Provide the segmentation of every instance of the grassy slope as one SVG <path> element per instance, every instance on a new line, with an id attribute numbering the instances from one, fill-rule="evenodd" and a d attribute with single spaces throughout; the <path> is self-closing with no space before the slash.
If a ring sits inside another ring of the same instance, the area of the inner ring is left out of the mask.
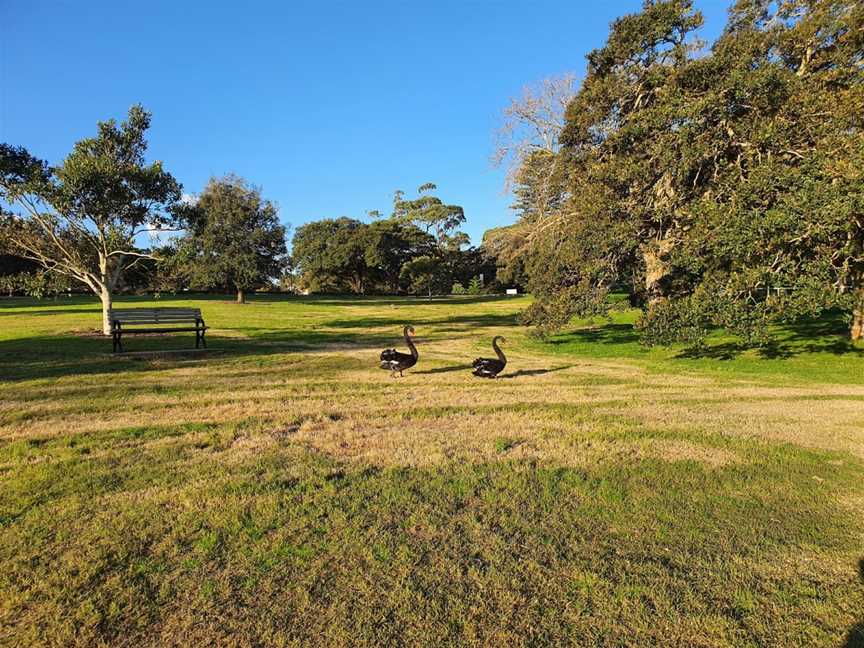
<path id="1" fill-rule="evenodd" d="M 98 307 L 92 301 L 0 301 L 0 599 L 0 644 L 69 645 L 315 645 L 499 645 L 580 643 L 586 645 L 864 645 L 864 389 L 861 350 L 846 346 L 831 320 L 780 331 L 771 358 L 740 350 L 721 338 L 702 356 L 639 347 L 626 325 L 626 313 L 541 343 L 527 338 L 513 318 L 523 300 L 258 299 L 244 308 L 217 299 L 169 300 L 203 308 L 215 352 L 204 359 L 139 360 L 108 358 L 105 339 L 65 334 L 98 326 Z M 398 343 L 398 326 L 409 321 L 417 327 L 422 361 L 405 379 L 392 380 L 374 366 L 378 350 Z M 511 362 L 502 380 L 474 380 L 465 368 L 495 333 L 505 333 Z M 128 349 L 188 348 L 189 335 L 166 338 L 130 338 Z"/>

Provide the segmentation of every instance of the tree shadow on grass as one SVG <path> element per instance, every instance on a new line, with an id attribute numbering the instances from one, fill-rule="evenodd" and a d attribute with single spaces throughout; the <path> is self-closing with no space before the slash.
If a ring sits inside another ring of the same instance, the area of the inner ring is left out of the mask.
<path id="1" fill-rule="evenodd" d="M 6 311 L 0 310 L 0 317 L 16 317 L 25 316 L 27 317 L 53 315 L 65 315 L 96 314 L 101 314 L 101 309 L 97 308 L 77 309 L 60 309 L 30 310 L 26 311 L 12 310 Z"/>
<path id="2" fill-rule="evenodd" d="M 732 360 L 738 357 L 743 353 L 748 350 L 748 347 L 737 343 L 726 343 L 722 344 L 716 344 L 697 347 L 689 347 L 681 351 L 674 356 L 677 359 L 688 359 L 692 360 L 697 359 Z"/>
<path id="3" fill-rule="evenodd" d="M 828 316 L 823 320 L 811 320 L 807 319 L 785 325 L 775 332 L 768 344 L 755 350 L 759 357 L 766 359 L 790 359 L 802 354 L 817 353 L 830 353 L 835 355 L 864 356 L 864 350 L 855 346 L 848 338 L 848 332 L 841 318 Z M 732 360 L 755 348 L 736 342 L 710 344 L 703 347 L 686 349 L 677 354 L 676 358 Z"/>
<path id="4" fill-rule="evenodd" d="M 806 318 L 779 326 L 772 331 L 772 339 L 765 347 L 755 348 L 734 340 L 728 341 L 713 341 L 709 339 L 704 346 L 686 348 L 677 352 L 673 357 L 677 359 L 699 359 L 734 360 L 746 352 L 755 350 L 759 357 L 766 359 L 788 359 L 804 354 L 823 353 L 864 357 L 864 350 L 849 342 L 847 326 L 841 312 L 831 312 L 818 319 Z M 619 323 L 608 323 L 597 326 L 576 330 L 549 340 L 548 344 L 555 346 L 577 343 L 602 345 L 612 349 L 617 348 L 632 356 L 632 349 L 639 348 L 640 336 L 631 324 Z"/>
<path id="5" fill-rule="evenodd" d="M 193 359 L 180 356 L 172 357 L 172 352 L 190 351 L 194 346 L 194 337 L 187 334 L 172 334 L 149 336 L 124 336 L 124 348 L 127 353 L 164 351 L 165 355 L 148 358 L 111 354 L 111 338 L 102 336 L 82 336 L 71 333 L 64 336 L 41 336 L 0 341 L 0 383 L 71 376 L 109 374 L 131 371 L 144 372 L 180 366 L 191 362 L 220 361 L 247 356 L 261 357 L 285 353 L 312 353 L 337 349 L 358 350 L 384 347 L 393 340 L 391 335 L 286 329 L 258 334 L 249 337 L 207 336 L 208 347 L 219 354 L 197 353 Z"/>
<path id="6" fill-rule="evenodd" d="M 848 633 L 844 644 L 844 648 L 864 648 L 864 618 L 862 618 L 856 625 L 852 627 Z M 864 586 L 864 557 L 859 562 L 858 568 L 859 576 Z"/>
<path id="7" fill-rule="evenodd" d="M 276 303 L 289 302 L 308 303 L 318 305 L 362 306 L 373 305 L 384 305 L 405 306 L 409 305 L 426 306 L 439 306 L 456 304 L 463 305 L 512 300 L 514 296 L 502 295 L 479 295 L 465 296 L 437 295 L 430 298 L 423 296 L 401 295 L 311 295 L 307 296 L 289 295 L 274 295 L 262 294 L 249 297 L 249 301 L 253 303 Z"/>
<path id="8" fill-rule="evenodd" d="M 553 346 L 569 344 L 575 341 L 586 343 L 594 343 L 610 345 L 637 344 L 640 340 L 638 332 L 634 328 L 632 324 L 614 323 L 609 323 L 598 326 L 575 330 L 564 335 L 547 341 Z"/>

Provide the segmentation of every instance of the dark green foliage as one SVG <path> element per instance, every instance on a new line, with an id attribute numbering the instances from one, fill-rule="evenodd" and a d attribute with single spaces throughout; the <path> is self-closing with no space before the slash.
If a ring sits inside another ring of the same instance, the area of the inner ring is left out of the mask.
<path id="1" fill-rule="evenodd" d="M 20 256 L 11 254 L 4 254 L 0 253 L 0 276 L 16 274 L 24 272 L 34 272 L 41 267 L 35 262 Z"/>
<path id="2" fill-rule="evenodd" d="M 295 265 L 301 272 L 303 285 L 312 292 L 341 292 L 346 289 L 358 294 L 365 292 L 370 273 L 370 269 L 366 262 L 366 231 L 368 226 L 360 221 L 344 217 L 336 219 L 327 219 L 311 222 L 298 228 L 294 234 L 292 248 L 292 258 Z"/>
<path id="3" fill-rule="evenodd" d="M 368 267 L 372 269 L 375 277 L 377 290 L 384 292 L 398 292 L 405 287 L 402 281 L 402 267 L 413 258 L 432 253 L 434 246 L 434 238 L 415 225 L 403 223 L 391 219 L 371 222 L 366 228 L 364 259 Z"/>
<path id="4" fill-rule="evenodd" d="M 287 263 L 286 228 L 279 222 L 277 206 L 262 197 L 260 189 L 233 175 L 218 179 L 211 179 L 200 196 L 195 208 L 190 210 L 189 226 L 185 240 L 181 243 L 187 260 L 186 266 L 191 286 L 205 288 L 226 288 L 236 291 L 238 303 L 244 301 L 245 292 L 268 285 L 280 277 Z"/>
<path id="5" fill-rule="evenodd" d="M 401 276 L 409 282 L 412 292 L 427 292 L 431 298 L 436 277 L 440 274 L 440 260 L 433 256 L 424 255 L 415 258 L 405 263 L 402 267 Z"/>
<path id="6" fill-rule="evenodd" d="M 850 314 L 852 339 L 864 335 L 864 133 L 864 6 L 851 0 L 793 1 L 775 4 L 741 0 L 731 8 L 728 27 L 706 55 L 694 57 L 701 18 L 688 0 L 647 1 L 642 11 L 615 21 L 606 44 L 588 56 L 588 72 L 567 113 L 557 160 L 566 170 L 557 208 L 539 218 L 522 208 L 519 223 L 505 235 L 490 236 L 490 242 L 522 266 L 538 299 L 525 319 L 546 329 L 564 326 L 572 315 L 603 312 L 607 290 L 624 284 L 645 311 L 639 325 L 647 342 L 696 341 L 713 327 L 725 327 L 750 344 L 764 343 L 769 323 L 838 307 Z"/>
<path id="7" fill-rule="evenodd" d="M 415 226 L 391 220 L 376 221 L 370 224 L 343 217 L 311 222 L 297 229 L 293 241 L 293 261 L 300 271 L 302 286 L 313 292 L 352 292 L 359 295 L 368 292 L 398 292 L 407 286 L 407 279 L 400 273 L 404 264 L 421 255 L 430 253 L 434 246 L 433 238 Z"/>

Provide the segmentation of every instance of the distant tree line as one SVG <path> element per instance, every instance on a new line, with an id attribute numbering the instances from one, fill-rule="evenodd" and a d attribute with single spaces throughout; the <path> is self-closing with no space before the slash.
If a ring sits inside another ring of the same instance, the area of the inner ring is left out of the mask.
<path id="1" fill-rule="evenodd" d="M 457 229 L 465 220 L 463 209 L 456 205 L 448 205 L 430 192 L 437 188 L 430 182 L 419 188 L 417 199 L 406 200 L 402 191 L 396 191 L 392 213 L 386 217 L 376 211 L 371 213 L 374 219 L 371 223 L 345 217 L 311 222 L 298 228 L 294 235 L 292 259 L 300 288 L 314 292 L 441 294 L 450 293 L 455 285 L 465 286 L 481 277 L 490 284 L 494 281 L 495 263 L 482 250 L 468 246 L 468 237 Z"/>
<path id="2" fill-rule="evenodd" d="M 689 0 L 648 0 L 641 11 L 614 21 L 605 45 L 589 53 L 587 73 L 576 87 L 571 78 L 548 81 L 513 103 L 507 111 L 499 159 L 509 163 L 518 219 L 515 225 L 486 232 L 483 244 L 495 253 L 502 277 L 522 277 L 536 297 L 524 320 L 549 332 L 566 324 L 572 316 L 606 312 L 609 291 L 624 289 L 643 313 L 638 325 L 647 342 L 700 341 L 714 327 L 723 327 L 754 343 L 763 342 L 770 323 L 839 308 L 848 314 L 852 339 L 864 338 L 864 4 L 858 0 L 739 0 L 730 7 L 727 26 L 709 49 L 695 37 L 703 18 Z"/>
<path id="3" fill-rule="evenodd" d="M 298 289 L 314 292 L 448 293 L 460 282 L 476 287 L 482 275 L 491 280 L 496 268 L 478 249 L 468 247 L 468 237 L 457 229 L 466 220 L 461 206 L 446 204 L 430 193 L 436 186 L 426 183 L 415 199 L 408 200 L 398 191 L 389 218 L 373 212 L 371 224 L 345 217 L 314 222 L 299 228 L 294 238 L 294 258 L 287 253 L 287 227 L 280 222 L 276 205 L 262 196 L 261 189 L 234 175 L 211 179 L 198 197 L 184 196 L 180 183 L 157 162 L 145 161 L 151 115 L 139 106 L 132 106 L 125 122 L 99 122 L 96 136 L 79 141 L 61 165 L 51 166 L 19 146 L 0 144 L 0 294 L 54 295 L 74 290 L 89 290 L 102 301 L 103 333 L 110 330 L 108 315 L 117 292 L 133 290 L 172 292 L 189 289 L 231 291 L 242 304 L 250 291 L 261 289 Z M 141 245 L 150 236 L 150 246 Z"/>

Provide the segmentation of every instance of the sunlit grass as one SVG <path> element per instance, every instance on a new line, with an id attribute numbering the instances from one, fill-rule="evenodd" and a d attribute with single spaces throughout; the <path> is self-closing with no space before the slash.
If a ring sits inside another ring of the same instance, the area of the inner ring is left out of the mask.
<path id="1" fill-rule="evenodd" d="M 767 358 L 718 335 L 700 358 L 679 349 L 644 349 L 626 326 L 633 313 L 618 313 L 612 322 L 581 323 L 548 341 L 533 340 L 515 322 L 523 299 L 256 298 L 244 307 L 216 297 L 132 302 L 202 307 L 212 351 L 199 357 L 111 358 L 109 340 L 80 334 L 98 326 L 99 312 L 91 300 L 0 301 L 0 588 L 0 642 L 12 645 L 730 645 L 862 645 L 864 540 L 864 390 L 860 349 L 842 348 L 842 322 L 830 320 L 778 330 L 778 352 Z M 415 325 L 422 359 L 402 380 L 376 369 L 379 349 L 397 345 L 403 322 Z M 497 332 L 506 335 L 510 364 L 496 382 L 474 379 L 469 365 Z M 182 336 L 129 338 L 131 350 L 187 349 L 194 340 Z"/>

